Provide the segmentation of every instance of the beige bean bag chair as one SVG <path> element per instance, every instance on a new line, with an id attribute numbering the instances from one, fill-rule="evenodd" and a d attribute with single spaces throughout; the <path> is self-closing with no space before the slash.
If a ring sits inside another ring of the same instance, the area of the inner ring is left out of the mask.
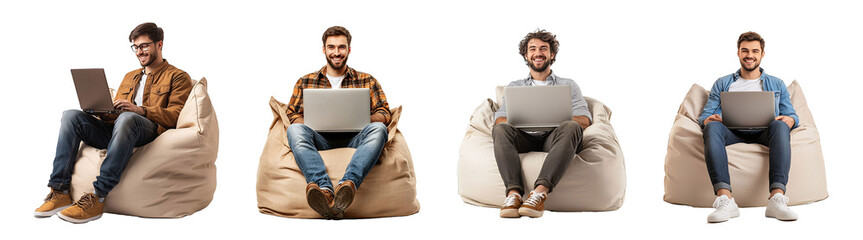
<path id="1" fill-rule="evenodd" d="M 345 213 L 345 218 L 366 218 L 400 216 L 410 215 L 418 212 L 420 207 L 416 195 L 416 178 L 410 153 L 404 138 L 400 131 L 396 128 L 401 112 L 401 106 L 392 110 L 392 119 L 388 127 L 388 140 L 377 163 L 371 170 L 358 190 L 355 200 Z M 272 97 L 269 103 L 274 115 L 267 141 L 260 159 L 257 182 L 257 195 L 259 211 L 266 214 L 295 218 L 323 218 L 308 206 L 305 194 L 307 183 L 295 160 L 286 138 L 286 132 L 289 121 L 285 114 L 287 106 Z M 341 179 L 355 149 L 351 148 L 338 148 L 320 152 L 332 182 L 336 183 Z"/>
<path id="2" fill-rule="evenodd" d="M 574 156 L 564 176 L 546 201 L 546 209 L 554 211 L 606 211 L 618 209 L 623 203 L 626 184 L 624 158 L 614 131 L 610 123 L 611 110 L 600 101 L 585 96 L 594 123 L 583 132 L 584 136 L 581 152 Z M 505 187 L 498 170 L 494 154 L 492 132 L 494 113 L 500 106 L 489 98 L 474 111 L 459 151 L 458 174 L 459 193 L 465 202 L 474 205 L 490 207 L 500 207 L 505 198 Z M 543 152 L 520 153 L 526 184 L 532 187 L 539 173 L 547 153 Z M 501 101 L 503 87 L 497 87 L 498 102 Z"/>
<path id="3" fill-rule="evenodd" d="M 176 129 L 170 129 L 158 136 L 153 142 L 135 149 L 118 185 L 106 197 L 105 212 L 146 217 L 183 217 L 205 208 L 212 200 L 216 185 L 216 169 L 215 162 L 218 150 L 219 129 L 215 113 L 207 92 L 207 81 L 203 78 L 194 84 L 189 97 L 180 113 Z M 93 148 L 82 143 L 72 178 L 72 195 L 75 200 L 79 199 L 83 194 L 94 190 L 93 184 L 98 174 L 107 150 Z"/>
<path id="4" fill-rule="evenodd" d="M 665 164 L 665 191 L 664 200 L 670 203 L 688 205 L 696 207 L 711 207 L 715 198 L 705 162 L 702 129 L 696 121 L 707 101 L 709 92 L 695 83 L 681 104 L 670 133 Z M 788 88 L 791 102 L 799 117 L 798 127 L 791 131 L 791 166 L 786 194 L 790 199 L 789 205 L 798 205 L 821 200 L 827 197 L 826 179 L 819 134 L 804 95 L 798 83 L 794 81 Z M 726 147 L 733 194 L 738 205 L 744 207 L 766 206 L 769 194 L 768 189 L 768 147 L 758 144 L 737 143 Z"/>

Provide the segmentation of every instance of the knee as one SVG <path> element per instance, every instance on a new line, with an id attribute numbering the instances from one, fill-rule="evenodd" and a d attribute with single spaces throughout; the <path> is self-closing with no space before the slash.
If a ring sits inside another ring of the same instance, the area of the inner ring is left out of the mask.
<path id="1" fill-rule="evenodd" d="M 72 109 L 68 110 L 67 110 L 62 113 L 62 122 L 66 123 L 70 123 L 82 118 L 83 117 L 89 117 L 89 114 L 86 113 L 80 110 Z"/>
<path id="2" fill-rule="evenodd" d="M 299 123 L 296 123 L 289 125 L 287 129 L 287 137 L 289 141 L 299 141 L 305 138 L 308 134 L 307 134 L 309 129 L 306 125 Z"/>
<path id="3" fill-rule="evenodd" d="M 132 112 L 122 112 L 114 122 L 114 127 L 115 131 L 129 131 L 135 129 L 139 125 L 137 120 L 144 117 Z"/>
<path id="4" fill-rule="evenodd" d="M 493 135 L 499 135 L 503 136 L 504 135 L 508 135 L 515 132 L 515 127 L 509 123 L 503 122 L 504 123 L 495 124 L 493 127 L 492 131 Z"/>
<path id="5" fill-rule="evenodd" d="M 115 125 L 120 125 L 122 126 L 134 123 L 135 119 L 142 116 L 132 112 L 124 112 L 120 114 L 119 115 L 115 121 Z"/>
<path id="6" fill-rule="evenodd" d="M 567 132 L 579 133 L 583 130 L 580 125 L 576 122 L 572 121 L 566 121 L 562 123 L 560 127 Z"/>
<path id="7" fill-rule="evenodd" d="M 381 133 L 381 132 L 385 133 L 387 130 L 387 128 L 383 123 L 379 122 L 373 122 L 366 126 L 366 127 L 370 132 L 375 133 Z"/>
<path id="8" fill-rule="evenodd" d="M 771 131 L 782 132 L 790 132 L 790 128 L 788 126 L 784 121 L 779 120 L 775 120 L 771 122 L 768 127 Z"/>
<path id="9" fill-rule="evenodd" d="M 703 137 L 705 141 L 709 140 L 711 138 L 722 137 L 722 134 L 726 128 L 722 122 L 716 121 L 712 121 L 705 125 L 704 129 L 703 130 Z"/>
<path id="10" fill-rule="evenodd" d="M 374 122 L 367 125 L 366 126 L 363 131 L 366 135 L 366 136 L 379 137 L 385 139 L 386 139 L 388 134 L 387 129 L 387 127 L 382 123 L 378 122 Z"/>

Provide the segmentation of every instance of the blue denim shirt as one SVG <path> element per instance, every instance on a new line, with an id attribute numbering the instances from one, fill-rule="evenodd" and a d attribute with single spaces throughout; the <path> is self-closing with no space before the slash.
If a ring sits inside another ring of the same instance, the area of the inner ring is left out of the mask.
<path id="1" fill-rule="evenodd" d="M 583 97 L 579 87 L 572 79 L 558 77 L 552 72 L 547 78 L 546 80 L 549 86 L 556 85 L 567 85 L 571 87 L 572 101 L 572 116 L 586 116 L 592 124 L 592 117 L 590 113 L 586 102 Z M 527 78 L 510 82 L 509 86 L 533 86 L 534 84 L 530 75 L 528 75 Z M 506 117 L 506 113 L 505 96 L 504 96 L 499 109 L 495 112 L 494 119 L 501 117 Z"/>
<path id="2" fill-rule="evenodd" d="M 779 94 L 774 94 L 775 98 L 775 112 L 777 116 L 788 116 L 794 119 L 794 125 L 792 129 L 798 127 L 799 119 L 790 101 L 790 95 L 784 82 L 779 78 L 766 74 L 762 67 L 760 69 L 761 73 L 762 87 L 763 91 L 771 91 Z M 708 100 L 699 118 L 698 123 L 703 128 L 705 119 L 714 114 L 722 115 L 720 104 L 720 93 L 728 91 L 731 84 L 740 77 L 740 69 L 736 72 L 720 78 L 715 82 L 709 94 Z"/>

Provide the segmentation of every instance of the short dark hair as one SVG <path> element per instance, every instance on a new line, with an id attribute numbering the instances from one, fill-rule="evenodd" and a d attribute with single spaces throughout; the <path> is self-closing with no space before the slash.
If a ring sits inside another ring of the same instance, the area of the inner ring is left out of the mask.
<path id="1" fill-rule="evenodd" d="M 154 23 L 150 22 L 146 22 L 139 25 L 134 29 L 132 31 L 129 36 L 129 41 L 132 42 L 137 38 L 142 35 L 146 35 L 154 42 L 159 42 L 163 40 L 164 34 L 163 29 L 159 27 Z"/>
<path id="2" fill-rule="evenodd" d="M 349 46 L 352 38 L 350 32 L 345 28 L 341 26 L 333 26 L 329 28 L 323 33 L 322 40 L 323 44 L 326 45 L 326 41 L 328 37 L 333 36 L 344 36 L 348 39 L 347 40 Z"/>
<path id="3" fill-rule="evenodd" d="M 739 38 L 737 42 L 737 48 L 739 49 L 742 42 L 747 41 L 757 41 L 760 43 L 761 49 L 763 52 L 765 46 L 765 42 L 763 38 L 758 34 L 754 32 L 750 31 L 744 33 L 739 36 Z"/>
<path id="4" fill-rule="evenodd" d="M 536 31 L 529 33 L 523 38 L 519 44 L 519 53 L 523 58 L 527 51 L 527 46 L 528 42 L 532 39 L 538 39 L 544 42 L 549 43 L 551 52 L 556 56 L 559 48 L 559 43 L 556 39 L 556 36 L 549 32 L 543 29 L 537 29 Z M 552 64 L 556 59 L 556 57 L 552 59 L 551 58 L 549 63 Z"/>

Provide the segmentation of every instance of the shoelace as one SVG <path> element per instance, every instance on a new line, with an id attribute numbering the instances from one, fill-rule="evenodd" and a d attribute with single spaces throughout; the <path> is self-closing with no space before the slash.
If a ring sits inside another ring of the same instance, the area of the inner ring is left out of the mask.
<path id="1" fill-rule="evenodd" d="M 731 199 L 727 198 L 720 198 L 722 197 L 718 198 L 717 197 L 718 201 L 714 203 L 713 207 L 716 208 L 720 208 L 728 205 L 731 203 Z"/>
<path id="2" fill-rule="evenodd" d="M 74 205 L 81 207 L 84 211 L 88 209 L 94 205 L 94 201 L 98 201 L 97 197 L 93 194 L 85 194 L 80 200 L 74 203 Z"/>
<path id="3" fill-rule="evenodd" d="M 504 206 L 512 206 L 516 205 L 516 200 L 517 198 L 521 198 L 522 197 L 516 194 L 510 194 L 506 199 L 504 203 Z"/>
<path id="4" fill-rule="evenodd" d="M 788 198 L 783 195 L 784 196 L 778 197 L 774 196 L 773 198 L 770 198 L 770 201 L 778 203 L 776 204 L 783 209 L 788 209 L 787 205 L 788 199 Z"/>
<path id="5" fill-rule="evenodd" d="M 54 199 L 59 198 L 60 193 L 56 191 L 52 190 L 46 197 L 44 200 L 45 201 L 53 200 Z"/>
<path id="6" fill-rule="evenodd" d="M 526 200 L 524 204 L 527 204 L 531 206 L 535 206 L 539 204 L 545 197 L 546 196 L 545 194 L 541 194 L 535 193 L 534 194 L 533 191 L 528 200 Z"/>

